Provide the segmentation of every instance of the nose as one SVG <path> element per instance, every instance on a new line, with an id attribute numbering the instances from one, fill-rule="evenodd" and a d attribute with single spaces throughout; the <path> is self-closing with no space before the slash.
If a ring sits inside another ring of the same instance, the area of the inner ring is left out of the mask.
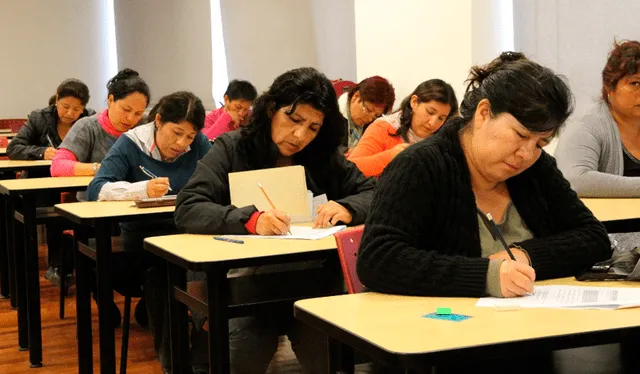
<path id="1" fill-rule="evenodd" d="M 185 149 L 190 145 L 191 141 L 186 137 L 179 137 L 176 143 L 181 149 Z"/>
<path id="2" fill-rule="evenodd" d="M 533 142 L 535 143 L 527 143 L 527 144 L 520 147 L 516 153 L 516 156 L 520 157 L 523 161 L 528 162 L 535 160 L 538 156 L 541 150 L 537 147 L 537 143 Z"/>
<path id="3" fill-rule="evenodd" d="M 307 130 L 305 126 L 300 126 L 294 130 L 293 135 L 298 139 L 303 139 L 305 135 Z"/>

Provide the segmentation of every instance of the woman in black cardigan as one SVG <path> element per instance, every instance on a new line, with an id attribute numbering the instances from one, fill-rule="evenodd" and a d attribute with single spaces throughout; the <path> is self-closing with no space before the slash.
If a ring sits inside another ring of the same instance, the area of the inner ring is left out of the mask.
<path id="1" fill-rule="evenodd" d="M 557 168 L 554 159 L 541 149 L 558 131 L 572 111 L 572 96 L 566 84 L 550 70 L 526 59 L 523 54 L 507 52 L 485 67 L 473 67 L 459 118 L 451 119 L 437 135 L 415 145 L 400 155 L 388 166 L 380 180 L 366 225 L 357 265 L 358 276 L 369 289 L 386 293 L 429 296 L 481 297 L 486 295 L 512 297 L 532 292 L 534 280 L 571 276 L 610 256 L 610 244 L 604 227 L 581 202 Z M 496 239 L 482 233 L 488 233 L 486 213 L 491 213 L 497 223 L 518 233 L 508 242 L 518 261 L 512 261 Z"/>

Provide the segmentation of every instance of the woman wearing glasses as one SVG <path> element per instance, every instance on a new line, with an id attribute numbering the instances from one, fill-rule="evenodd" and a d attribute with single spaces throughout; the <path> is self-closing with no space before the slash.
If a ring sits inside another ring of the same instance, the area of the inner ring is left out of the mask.
<path id="1" fill-rule="evenodd" d="M 347 121 L 347 137 L 342 145 L 347 147 L 347 154 L 353 149 L 361 138 L 366 126 L 382 115 L 390 112 L 395 101 L 395 92 L 393 87 L 388 80 L 379 76 L 374 76 L 365 79 L 352 88 L 349 92 L 342 94 L 338 100 L 340 111 Z"/>
<path id="2" fill-rule="evenodd" d="M 439 130 L 446 120 L 455 115 L 458 110 L 458 103 L 454 91 L 450 85 L 439 79 L 432 79 L 422 83 L 408 96 L 404 99 L 399 110 L 389 115 L 384 116 L 372 123 L 367 131 L 348 157 L 367 176 L 379 177 L 388 163 L 407 147 L 430 136 Z"/>

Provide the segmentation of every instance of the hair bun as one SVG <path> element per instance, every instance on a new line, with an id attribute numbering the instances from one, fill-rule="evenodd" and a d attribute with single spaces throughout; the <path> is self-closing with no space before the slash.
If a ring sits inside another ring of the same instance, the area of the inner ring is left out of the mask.
<path id="1" fill-rule="evenodd" d="M 109 80 L 107 84 L 107 88 L 116 83 L 119 81 L 139 76 L 138 72 L 134 70 L 129 68 L 125 68 L 125 69 L 120 70 L 114 77 Z"/>

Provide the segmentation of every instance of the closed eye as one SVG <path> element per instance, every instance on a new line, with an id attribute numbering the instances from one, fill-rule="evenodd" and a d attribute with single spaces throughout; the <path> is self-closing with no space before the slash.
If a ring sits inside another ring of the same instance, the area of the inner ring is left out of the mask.
<path id="1" fill-rule="evenodd" d="M 529 137 L 525 135 L 517 131 L 516 130 L 517 135 L 522 139 L 526 139 Z"/>

